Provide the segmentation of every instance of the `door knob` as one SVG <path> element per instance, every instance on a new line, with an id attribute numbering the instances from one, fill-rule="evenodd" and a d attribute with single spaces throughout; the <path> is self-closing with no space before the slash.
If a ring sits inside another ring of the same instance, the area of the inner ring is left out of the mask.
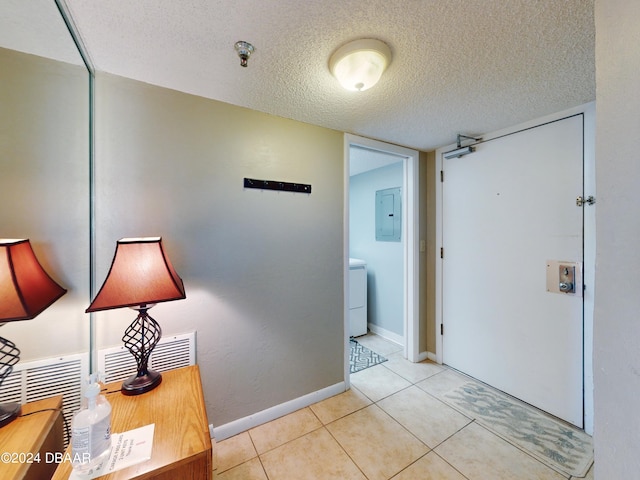
<path id="1" fill-rule="evenodd" d="M 571 292 L 574 290 L 573 283 L 567 282 L 560 282 L 559 285 L 559 290 L 566 293 Z"/>

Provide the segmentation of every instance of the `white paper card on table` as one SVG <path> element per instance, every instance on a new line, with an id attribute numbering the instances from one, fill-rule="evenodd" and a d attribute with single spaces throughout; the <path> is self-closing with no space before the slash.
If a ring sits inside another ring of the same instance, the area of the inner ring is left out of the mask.
<path id="1" fill-rule="evenodd" d="M 117 471 L 150 459 L 152 454 L 153 440 L 155 424 L 151 424 L 139 428 L 121 433 L 112 434 L 112 448 L 109 458 L 102 464 L 93 471 L 88 474 L 81 474 L 73 470 L 68 480 L 88 480 Z"/>

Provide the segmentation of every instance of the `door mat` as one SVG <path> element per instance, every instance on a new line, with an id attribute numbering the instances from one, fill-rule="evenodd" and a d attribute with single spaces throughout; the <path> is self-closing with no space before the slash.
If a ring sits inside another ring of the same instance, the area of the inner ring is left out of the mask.
<path id="1" fill-rule="evenodd" d="M 478 383 L 469 382 L 443 395 L 442 400 L 511 443 L 518 446 L 545 464 L 564 474 L 577 477 L 584 477 L 593 462 L 593 451 L 592 438 L 582 430 L 568 424 L 506 394 Z"/>
<path id="2" fill-rule="evenodd" d="M 355 340 L 350 338 L 350 373 L 354 373 L 384 362 L 388 360 L 387 359 L 365 347 Z"/>

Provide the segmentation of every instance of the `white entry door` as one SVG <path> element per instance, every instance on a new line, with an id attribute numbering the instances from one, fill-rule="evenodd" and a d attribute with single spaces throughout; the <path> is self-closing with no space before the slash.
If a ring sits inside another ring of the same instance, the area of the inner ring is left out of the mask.
<path id="1" fill-rule="evenodd" d="M 578 426 L 583 427 L 583 301 L 581 292 L 576 295 L 547 292 L 547 261 L 583 263 L 583 211 L 576 204 L 576 197 L 583 194 L 583 114 L 569 117 L 478 144 L 476 152 L 460 158 L 443 159 L 444 181 L 443 186 L 443 333 L 442 342 L 444 363 Z"/>

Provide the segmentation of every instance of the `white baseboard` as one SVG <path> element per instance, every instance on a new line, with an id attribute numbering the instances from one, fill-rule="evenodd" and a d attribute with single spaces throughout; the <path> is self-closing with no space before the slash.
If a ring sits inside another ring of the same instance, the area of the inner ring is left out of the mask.
<path id="1" fill-rule="evenodd" d="M 209 430 L 216 441 L 221 441 L 260 425 L 276 419 L 343 392 L 347 389 L 344 381 L 272 407 L 248 416 L 217 427 L 209 424 Z"/>
<path id="2" fill-rule="evenodd" d="M 424 351 L 419 353 L 417 358 L 416 363 L 424 361 L 428 359 L 429 359 L 429 352 Z"/>
<path id="3" fill-rule="evenodd" d="M 372 323 L 368 323 L 368 327 L 371 332 L 397 344 L 404 347 L 404 336 L 395 333 L 387 330 L 377 325 Z"/>
<path id="4" fill-rule="evenodd" d="M 387 330 L 375 324 L 368 323 L 368 327 L 371 332 L 397 344 L 404 347 L 404 337 L 397 334 L 393 332 Z M 436 356 L 433 352 L 424 351 L 419 353 L 416 362 L 421 362 L 428 359 L 432 361 L 436 362 Z"/>

